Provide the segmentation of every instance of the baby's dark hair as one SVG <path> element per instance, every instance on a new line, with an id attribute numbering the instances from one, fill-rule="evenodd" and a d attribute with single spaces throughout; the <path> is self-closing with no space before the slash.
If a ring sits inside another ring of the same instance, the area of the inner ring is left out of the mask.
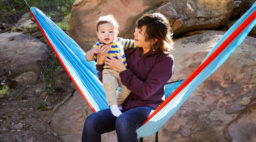
<path id="1" fill-rule="evenodd" d="M 105 16 L 100 16 L 96 23 L 96 31 L 98 31 L 98 27 L 102 24 L 109 23 L 113 25 L 114 27 L 114 28 L 118 29 L 119 27 L 119 25 L 117 21 L 114 17 L 113 15 L 107 15 Z"/>
<path id="2" fill-rule="evenodd" d="M 173 44 L 172 38 L 172 34 L 171 29 L 169 22 L 165 16 L 160 13 L 153 13 L 151 14 L 147 14 L 143 15 L 140 19 L 138 19 L 136 23 L 136 27 L 140 29 L 141 28 L 144 26 L 146 27 L 146 40 L 152 40 L 157 39 L 157 42 L 153 45 L 152 46 L 153 50 L 157 50 L 163 53 L 168 54 L 171 49 L 173 48 L 172 44 Z"/>

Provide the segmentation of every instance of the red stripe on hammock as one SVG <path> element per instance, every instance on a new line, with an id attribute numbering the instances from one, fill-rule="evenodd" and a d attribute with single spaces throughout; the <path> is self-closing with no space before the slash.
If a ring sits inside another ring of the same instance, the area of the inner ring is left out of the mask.
<path id="1" fill-rule="evenodd" d="M 223 42 L 208 58 L 192 73 L 177 89 L 161 104 L 149 117 L 145 122 L 143 125 L 146 123 L 153 117 L 166 105 L 179 93 L 197 76 L 203 69 L 207 66 L 223 51 L 238 35 L 254 20 L 256 16 L 256 11 L 255 11 L 250 15 L 249 15 L 239 27 Z"/>
<path id="2" fill-rule="evenodd" d="M 70 72 L 68 70 L 64 63 L 57 52 L 52 44 L 46 35 L 43 29 L 35 17 L 32 11 L 30 9 L 30 12 L 33 18 L 37 24 L 40 30 L 47 41 L 52 49 L 56 55 L 58 59 L 61 63 L 64 68 L 68 74 L 69 76 L 72 80 L 78 89 L 79 91 L 80 92 L 87 103 L 94 113 L 95 112 L 96 112 L 92 105 L 91 104 L 86 97 L 85 94 L 83 94 L 82 90 L 81 90 L 75 80 L 72 76 Z"/>

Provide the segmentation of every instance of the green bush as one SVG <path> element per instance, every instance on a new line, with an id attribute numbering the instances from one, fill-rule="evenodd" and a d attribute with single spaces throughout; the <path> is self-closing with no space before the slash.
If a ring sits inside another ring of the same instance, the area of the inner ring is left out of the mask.
<path id="1" fill-rule="evenodd" d="M 74 1 L 75 0 L 26 0 L 30 7 L 31 6 L 36 7 L 40 9 L 47 15 L 55 22 L 64 30 L 69 30 L 69 17 L 72 5 Z M 4 21 L 0 20 L 0 22 L 5 22 L 10 23 L 15 24 L 17 21 L 25 12 L 29 12 L 29 9 L 26 4 L 23 0 L 9 0 L 5 1 L 0 1 L 0 19 L 4 19 L 2 20 Z M 9 17 L 10 20 L 6 21 L 4 17 Z"/>
<path id="2" fill-rule="evenodd" d="M 46 83 L 46 87 L 45 90 L 47 94 L 54 94 L 55 92 L 56 85 L 57 79 L 58 74 L 61 72 L 62 67 L 57 59 L 55 54 L 52 51 L 49 58 L 49 61 L 47 65 L 45 66 L 41 76 L 41 79 Z"/>
<path id="3" fill-rule="evenodd" d="M 0 88 L 0 98 L 2 98 L 7 94 L 9 90 L 9 86 L 6 84 L 1 87 Z"/>

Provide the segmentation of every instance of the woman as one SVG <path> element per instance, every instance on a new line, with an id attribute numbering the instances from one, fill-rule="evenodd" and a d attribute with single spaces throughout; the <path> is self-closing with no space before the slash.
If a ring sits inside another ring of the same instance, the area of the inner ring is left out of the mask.
<path id="1" fill-rule="evenodd" d="M 137 48 L 130 48 L 125 50 L 126 59 L 127 59 L 128 68 L 126 69 L 120 57 L 118 59 L 110 58 L 105 58 L 105 54 L 98 56 L 97 67 L 99 71 L 99 79 L 101 76 L 101 72 L 103 67 L 103 63 L 110 68 L 119 72 L 122 83 L 127 86 L 127 88 L 131 90 L 130 94 L 122 105 L 122 114 L 118 117 L 114 117 L 111 113 L 109 109 L 103 110 L 92 114 L 86 119 L 83 132 L 82 141 L 91 142 L 101 142 L 101 134 L 115 130 L 116 131 L 119 142 L 138 142 L 137 138 L 136 129 L 140 127 L 146 120 L 152 110 L 157 108 L 163 101 L 162 99 L 164 95 L 164 86 L 172 75 L 173 69 L 173 59 L 169 54 L 171 41 L 170 26 L 168 21 L 161 13 L 154 13 L 152 14 L 143 15 L 136 23 L 136 28 L 134 34 L 134 43 Z M 102 48 L 102 52 L 107 52 L 108 48 L 106 46 Z"/>

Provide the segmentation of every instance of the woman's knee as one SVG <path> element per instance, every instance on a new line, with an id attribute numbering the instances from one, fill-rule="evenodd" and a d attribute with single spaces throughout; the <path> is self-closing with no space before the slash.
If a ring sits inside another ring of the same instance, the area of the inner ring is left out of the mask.
<path id="1" fill-rule="evenodd" d="M 90 115 L 86 118 L 84 125 L 84 129 L 87 130 L 91 130 L 95 128 L 97 124 L 96 120 L 97 122 L 96 115 L 94 113 Z"/>
<path id="2" fill-rule="evenodd" d="M 117 131 L 121 132 L 124 131 L 124 132 L 131 128 L 132 127 L 132 123 L 130 122 L 132 122 L 130 118 L 128 117 L 130 116 L 124 115 L 120 115 L 116 120 L 115 126 Z"/>
<path id="3" fill-rule="evenodd" d="M 121 115 L 117 118 L 115 126 L 116 128 L 117 138 L 118 136 L 118 141 L 127 142 L 137 142 L 136 125 L 136 121 L 135 123 L 133 119 L 131 119 L 131 116 L 123 115 Z"/>

